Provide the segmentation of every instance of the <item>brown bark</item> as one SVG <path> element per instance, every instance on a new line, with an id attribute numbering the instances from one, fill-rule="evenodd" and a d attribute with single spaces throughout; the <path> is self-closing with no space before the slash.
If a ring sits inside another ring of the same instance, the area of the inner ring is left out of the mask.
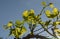
<path id="1" fill-rule="evenodd" d="M 49 39 L 49 38 L 39 35 L 34 35 L 28 34 L 27 36 L 22 38 L 22 39 L 26 39 L 35 38 L 45 39 Z"/>

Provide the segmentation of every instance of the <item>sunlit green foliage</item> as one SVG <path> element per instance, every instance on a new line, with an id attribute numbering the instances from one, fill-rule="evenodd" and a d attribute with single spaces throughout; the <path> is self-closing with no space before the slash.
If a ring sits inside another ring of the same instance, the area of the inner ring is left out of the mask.
<path id="1" fill-rule="evenodd" d="M 58 20 L 60 18 L 58 17 L 60 12 L 59 12 L 59 9 L 54 6 L 53 3 L 49 3 L 48 5 L 46 2 L 43 1 L 41 4 L 42 4 L 43 7 L 43 9 L 41 10 L 41 13 L 39 13 L 38 15 L 35 15 L 35 11 L 33 9 L 30 9 L 30 10 L 25 10 L 25 11 L 24 10 L 22 15 L 23 18 L 23 20 L 21 21 L 20 20 L 16 20 L 14 24 L 12 21 L 10 21 L 6 25 L 4 25 L 4 27 L 5 29 L 9 29 L 10 31 L 9 37 L 11 35 L 15 36 L 17 38 L 21 37 L 27 31 L 24 25 L 26 22 L 29 26 L 30 31 L 32 32 L 30 33 L 32 35 L 34 34 L 34 29 L 37 27 L 38 24 L 40 24 L 41 27 L 44 29 L 44 31 L 46 31 L 47 33 L 54 37 L 57 38 L 57 35 L 60 36 L 60 30 L 59 29 L 55 29 L 58 28 L 55 26 L 60 25 L 60 21 Z M 47 20 L 45 22 L 42 20 L 43 17 L 41 17 L 42 15 L 45 14 L 48 19 L 48 21 Z M 53 29 L 51 28 L 52 30 L 51 31 L 53 32 L 53 34 L 48 31 L 49 28 L 48 27 L 49 27 L 49 25 L 52 25 Z M 48 6 L 51 7 L 52 11 L 49 10 L 45 10 L 46 7 L 48 7 Z M 54 20 L 54 18 L 57 20 L 53 21 Z M 49 18 L 52 18 L 52 19 L 49 19 Z M 56 31 L 57 33 L 55 33 Z M 45 12 L 44 11 L 45 11 Z M 44 12 L 44 13 L 43 12 Z M 42 14 L 43 13 L 43 14 Z"/>

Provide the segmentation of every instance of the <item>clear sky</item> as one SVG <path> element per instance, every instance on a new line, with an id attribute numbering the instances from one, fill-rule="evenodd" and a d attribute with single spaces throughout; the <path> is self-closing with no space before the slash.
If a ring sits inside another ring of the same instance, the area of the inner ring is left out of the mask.
<path id="1" fill-rule="evenodd" d="M 41 3 L 41 1 L 46 1 L 47 3 L 52 2 L 53 2 L 56 7 L 60 9 L 60 0 L 0 0 L 0 37 L 3 37 L 1 38 L 6 39 L 7 35 L 8 37 L 9 31 L 10 30 L 4 30 L 2 26 L 5 24 L 7 24 L 7 22 L 12 20 L 14 22 L 16 20 L 22 20 L 22 12 L 25 10 L 34 9 L 36 14 L 38 14 L 42 8 Z M 13 39 L 12 35 L 11 37 L 10 35 L 9 39 Z M 43 19 L 45 19 L 44 17 Z M 27 27 L 27 26 L 26 25 L 26 27 Z"/>

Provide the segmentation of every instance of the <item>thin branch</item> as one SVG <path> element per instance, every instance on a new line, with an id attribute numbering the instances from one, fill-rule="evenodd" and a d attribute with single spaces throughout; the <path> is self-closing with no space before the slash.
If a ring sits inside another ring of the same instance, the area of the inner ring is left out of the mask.
<path id="1" fill-rule="evenodd" d="M 44 30 L 45 31 L 49 33 L 49 34 L 53 36 L 45 27 L 43 27 L 45 26 L 40 23 L 42 27 Z"/>
<path id="2" fill-rule="evenodd" d="M 41 25 L 44 30 L 45 31 L 51 35 L 51 36 L 56 37 L 56 36 L 50 33 L 44 26 L 44 25 L 41 24 Z"/>
<path id="3" fill-rule="evenodd" d="M 44 30 L 38 33 L 38 34 L 42 33 L 46 30 Z M 47 28 L 49 29 L 53 27 L 52 25 L 51 27 Z M 37 31 L 38 31 L 38 30 L 37 29 Z M 36 31 L 35 30 L 35 32 L 36 32 Z"/>
<path id="4" fill-rule="evenodd" d="M 50 35 L 56 37 L 48 31 L 44 26 L 44 24 L 43 26 L 40 22 L 40 24 L 44 30 L 45 31 L 50 34 Z M 46 7 L 42 7 L 44 8 L 42 9 L 40 14 L 38 14 L 38 18 L 42 13 L 43 11 L 48 5 L 49 7 L 49 3 Z"/>
<path id="5" fill-rule="evenodd" d="M 44 7 L 42 9 L 40 13 L 39 15 L 38 13 L 38 17 L 41 15 L 45 8 L 49 6 L 49 4 Z"/>
<path id="6" fill-rule="evenodd" d="M 34 35 L 28 34 L 27 36 L 22 38 L 22 39 L 26 39 L 35 38 L 46 39 L 50 39 L 44 36 L 38 35 Z"/>
<path id="7" fill-rule="evenodd" d="M 40 30 L 44 28 L 40 28 L 40 29 L 33 31 L 35 32 Z M 48 27 L 50 28 L 46 28 L 49 29 L 53 27 L 53 26 Z M 44 31 L 44 30 L 43 29 L 43 31 Z"/>
<path id="8" fill-rule="evenodd" d="M 42 28 L 39 29 L 34 31 L 35 32 L 41 30 Z"/>

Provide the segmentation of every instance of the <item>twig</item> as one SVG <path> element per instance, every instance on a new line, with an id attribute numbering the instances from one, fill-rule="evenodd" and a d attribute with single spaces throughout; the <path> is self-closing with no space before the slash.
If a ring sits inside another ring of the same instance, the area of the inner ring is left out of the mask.
<path id="1" fill-rule="evenodd" d="M 40 29 L 33 31 L 35 32 L 40 30 L 44 28 L 40 28 Z M 49 29 L 54 26 L 50 26 L 50 27 L 46 29 Z M 43 31 L 44 31 L 44 30 L 43 29 Z"/>
<path id="2" fill-rule="evenodd" d="M 50 33 L 44 26 L 44 25 L 41 24 L 41 25 L 44 30 L 45 31 L 51 35 L 51 36 L 56 37 L 56 36 Z"/>

